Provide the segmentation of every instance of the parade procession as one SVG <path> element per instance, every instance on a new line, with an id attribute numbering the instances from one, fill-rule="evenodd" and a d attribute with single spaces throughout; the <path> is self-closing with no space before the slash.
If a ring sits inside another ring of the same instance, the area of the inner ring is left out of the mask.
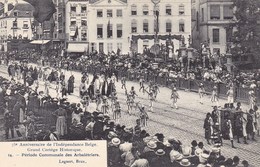
<path id="1" fill-rule="evenodd" d="M 82 141 L 103 140 L 107 141 L 107 167 L 176 167 L 184 166 L 197 167 L 260 167 L 260 112 L 258 108 L 260 103 L 260 31 L 260 2 L 256 0 L 185 0 L 181 1 L 173 0 L 104 0 L 0 0 L 0 142 L 23 141 Z"/>

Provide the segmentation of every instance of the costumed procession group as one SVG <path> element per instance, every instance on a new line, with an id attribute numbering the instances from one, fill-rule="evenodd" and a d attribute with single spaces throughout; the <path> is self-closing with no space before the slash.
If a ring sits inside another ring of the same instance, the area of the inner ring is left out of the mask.
<path id="1" fill-rule="evenodd" d="M 86 71 L 82 72 L 82 75 L 78 89 L 80 94 L 75 94 L 75 78 L 72 72 L 69 78 L 65 81 L 65 73 L 68 72 L 60 69 L 42 68 L 35 67 L 22 63 L 21 64 L 12 62 L 8 67 L 8 73 L 10 77 L 10 81 L 5 81 L 2 86 L 6 97 L 5 97 L 3 105 L 5 105 L 10 114 L 15 113 L 15 121 L 14 126 L 25 121 L 26 116 L 31 114 L 45 118 L 45 124 L 49 126 L 55 125 L 58 137 L 64 137 L 67 133 L 68 126 L 67 113 L 57 107 L 57 105 L 61 107 L 67 103 L 68 106 L 67 95 L 74 95 L 80 98 L 80 103 L 74 103 L 71 107 L 76 111 L 72 111 L 69 125 L 73 124 L 77 125 L 82 123 L 81 119 L 85 113 L 93 114 L 100 113 L 107 117 L 110 115 L 116 124 L 120 123 L 121 113 L 121 108 L 117 93 L 115 84 L 118 80 L 114 72 L 108 76 L 104 73 L 93 75 L 92 81 Z M 121 89 L 124 89 L 126 98 L 127 112 L 130 115 L 138 115 L 138 121 L 140 122 L 140 126 L 146 127 L 148 118 L 147 110 L 144 105 L 139 102 L 136 102 L 136 96 L 138 96 L 133 85 L 129 91 L 126 88 L 126 79 L 124 76 L 121 80 Z M 138 92 L 147 93 L 150 103 L 148 110 L 153 111 L 153 103 L 155 100 L 159 91 L 159 86 L 154 83 L 150 82 L 149 86 L 145 88 L 144 83 L 145 83 L 144 79 L 140 79 L 140 88 Z M 51 105 L 48 109 L 48 102 L 56 104 L 56 108 Z M 44 89 L 39 91 L 40 82 L 42 82 Z M 18 100 L 12 96 L 19 96 L 22 101 Z M 31 135 L 28 134 L 28 126 L 26 126 L 27 129 L 26 138 Z M 9 138 L 9 128 L 6 133 L 6 137 Z M 16 103 L 19 103 L 19 107 L 14 109 Z M 24 89 L 23 85 L 27 85 Z M 18 89 L 22 86 L 22 90 Z M 12 137 L 14 136 L 12 130 Z"/>
<path id="2" fill-rule="evenodd" d="M 129 91 L 126 85 L 127 81 L 125 77 L 121 77 L 121 87 L 116 87 L 117 77 L 114 72 L 108 73 L 103 72 L 94 74 L 92 80 L 86 71 L 82 72 L 78 95 L 75 94 L 75 78 L 73 74 L 66 80 L 65 73 L 70 72 L 57 69 L 29 66 L 28 64 L 10 63 L 8 69 L 9 79 L 1 78 L 0 97 L 0 107 L 4 115 L 5 123 L 6 139 L 11 138 L 15 138 L 15 131 L 17 136 L 27 140 L 90 140 L 94 139 L 97 140 L 104 139 L 109 141 L 108 152 L 109 166 L 114 167 L 130 166 L 132 167 L 185 166 L 211 165 L 212 166 L 237 166 L 239 163 L 239 157 L 225 159 L 220 152 L 223 137 L 230 139 L 233 147 L 233 136 L 234 129 L 244 137 L 244 143 L 247 143 L 247 138 L 250 134 L 253 140 L 255 140 L 254 135 L 257 130 L 258 121 L 260 116 L 255 103 L 254 88 L 252 85 L 250 100 L 251 109 L 248 113 L 244 113 L 239 102 L 236 108 L 238 114 L 235 119 L 235 126 L 234 128 L 229 117 L 225 117 L 225 133 L 221 133 L 220 125 L 221 123 L 217 92 L 215 86 L 212 93 L 211 100 L 214 106 L 212 113 L 208 113 L 204 122 L 205 134 L 208 144 L 214 144 L 212 150 L 204 150 L 202 142 L 193 141 L 191 147 L 182 146 L 181 142 L 173 138 L 164 141 L 164 137 L 161 133 L 151 136 L 142 128 L 147 126 L 148 112 L 152 112 L 154 103 L 160 90 L 158 84 L 151 82 L 148 83 L 148 87 L 144 87 L 146 82 L 144 78 L 140 77 L 139 84 L 139 92 L 133 85 Z M 138 115 L 135 126 L 131 128 L 119 125 L 124 121 L 120 121 L 122 110 L 121 105 L 127 105 L 127 113 L 130 115 Z M 171 107 L 178 110 L 177 102 L 180 97 L 175 86 L 171 86 Z M 146 107 L 137 100 L 138 93 L 147 93 L 150 105 Z M 227 93 L 228 97 L 228 106 L 225 107 L 230 109 L 235 100 L 230 97 L 234 93 L 231 85 Z M 199 82 L 199 91 L 200 103 L 203 104 L 203 98 L 205 94 L 204 85 Z M 119 102 L 117 89 L 124 89 L 126 100 L 125 102 Z M 80 103 L 75 103 L 69 102 L 68 95 L 80 97 Z M 40 90 L 41 83 L 43 83 L 44 90 Z M 248 165 L 248 161 L 243 161 L 244 166 Z M 241 136 L 237 135 L 238 143 Z M 53 94 L 53 89 L 57 92 Z M 20 132 L 24 129 L 24 133 Z"/>

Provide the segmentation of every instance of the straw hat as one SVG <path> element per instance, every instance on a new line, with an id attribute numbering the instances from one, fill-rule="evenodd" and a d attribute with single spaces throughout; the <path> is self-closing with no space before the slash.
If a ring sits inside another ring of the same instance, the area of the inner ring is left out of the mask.
<path id="1" fill-rule="evenodd" d="M 159 149 L 154 153 L 159 156 L 165 155 L 165 151 L 163 149 Z"/>
<path id="2" fill-rule="evenodd" d="M 187 157 L 191 155 L 192 149 L 191 151 L 191 147 L 187 146 L 185 146 L 182 150 L 182 152 L 183 156 Z"/>
<path id="3" fill-rule="evenodd" d="M 155 149 L 157 146 L 155 142 L 154 141 L 150 141 L 147 143 L 147 147 L 151 149 Z"/>
<path id="4" fill-rule="evenodd" d="M 196 156 L 200 156 L 201 153 L 202 155 L 203 151 L 203 150 L 199 148 L 195 150 L 195 154 Z"/>
<path id="5" fill-rule="evenodd" d="M 220 151 L 220 148 L 214 147 L 212 148 L 212 152 L 217 153 L 221 152 Z"/>
<path id="6" fill-rule="evenodd" d="M 191 164 L 189 160 L 187 159 L 182 159 L 180 163 L 181 166 L 190 166 Z"/>
<path id="7" fill-rule="evenodd" d="M 205 163 L 207 160 L 209 156 L 208 154 L 202 153 L 202 155 L 201 153 L 199 157 L 200 163 Z"/>
<path id="8" fill-rule="evenodd" d="M 118 146 L 121 142 L 119 138 L 113 138 L 111 142 L 114 146 Z"/>
<path id="9" fill-rule="evenodd" d="M 110 131 L 108 135 L 108 138 L 111 139 L 118 136 L 117 135 L 115 132 L 111 131 Z"/>
<path id="10" fill-rule="evenodd" d="M 146 136 L 148 137 L 143 138 L 144 143 L 148 143 L 152 138 L 151 136 Z"/>
<path id="11" fill-rule="evenodd" d="M 184 156 L 177 151 L 173 150 L 170 152 L 170 158 L 172 163 L 174 160 L 178 160 L 177 161 L 182 159 L 183 157 Z"/>

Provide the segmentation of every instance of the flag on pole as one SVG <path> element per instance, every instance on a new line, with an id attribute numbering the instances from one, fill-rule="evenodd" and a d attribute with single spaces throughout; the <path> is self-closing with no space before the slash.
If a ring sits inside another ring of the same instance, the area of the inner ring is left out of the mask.
<path id="1" fill-rule="evenodd" d="M 33 15 L 36 20 L 41 23 L 45 22 L 43 21 L 48 21 L 52 18 L 53 14 L 57 11 L 56 10 L 55 6 L 52 0 L 23 0 L 29 3 L 34 7 L 34 11 Z"/>
<path id="2" fill-rule="evenodd" d="M 75 38 L 79 37 L 78 36 L 78 27 L 77 25 L 74 37 Z"/>
<path id="3" fill-rule="evenodd" d="M 109 19 L 107 26 L 107 37 L 110 38 L 112 34 L 111 35 L 110 27 L 111 29 L 110 21 Z"/>

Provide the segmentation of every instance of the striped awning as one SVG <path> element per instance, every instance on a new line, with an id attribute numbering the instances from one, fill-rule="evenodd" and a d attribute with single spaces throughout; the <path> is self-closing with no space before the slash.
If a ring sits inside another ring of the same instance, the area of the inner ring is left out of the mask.
<path id="1" fill-rule="evenodd" d="M 68 45 L 67 52 L 72 53 L 73 52 L 78 53 L 82 53 L 87 51 L 88 49 L 88 43 L 69 43 Z"/>

